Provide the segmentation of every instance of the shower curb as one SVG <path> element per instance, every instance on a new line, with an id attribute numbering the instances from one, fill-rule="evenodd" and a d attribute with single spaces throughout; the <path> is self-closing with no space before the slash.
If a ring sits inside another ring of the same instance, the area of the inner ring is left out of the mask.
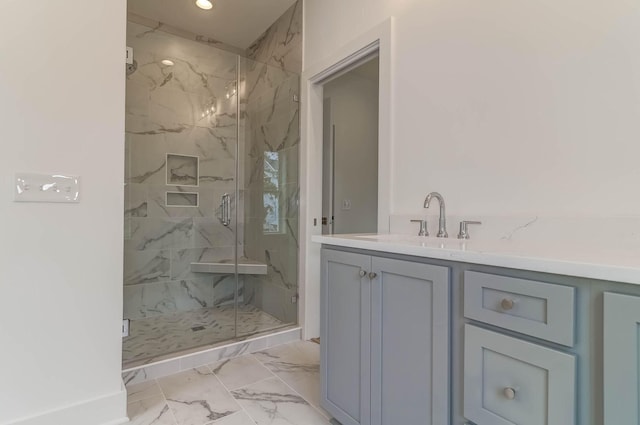
<path id="1" fill-rule="evenodd" d="M 256 352 L 279 345 L 300 340 L 301 336 L 301 327 L 295 327 L 265 335 L 262 335 L 231 343 L 184 354 L 178 353 L 175 357 L 133 367 L 123 369 L 122 376 L 124 383 L 128 386 L 148 381 L 206 365 L 214 362 Z"/>

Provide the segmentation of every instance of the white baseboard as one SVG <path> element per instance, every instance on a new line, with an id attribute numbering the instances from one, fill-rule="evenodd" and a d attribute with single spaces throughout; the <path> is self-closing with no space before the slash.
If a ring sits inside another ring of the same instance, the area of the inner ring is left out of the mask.
<path id="1" fill-rule="evenodd" d="M 118 425 L 130 423 L 126 415 L 127 395 L 126 389 L 123 384 L 121 391 L 112 394 L 41 413 L 36 415 L 15 420 L 11 422 L 0 424 L 1 425 Z"/>

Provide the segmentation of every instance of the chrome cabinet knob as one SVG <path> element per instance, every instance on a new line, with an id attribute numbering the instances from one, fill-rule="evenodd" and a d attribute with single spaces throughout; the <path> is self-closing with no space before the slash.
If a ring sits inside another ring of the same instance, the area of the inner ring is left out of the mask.
<path id="1" fill-rule="evenodd" d="M 502 299 L 500 304 L 502 309 L 506 311 L 512 310 L 514 306 L 515 302 L 513 299 L 505 298 L 503 299 Z"/>
<path id="2" fill-rule="evenodd" d="M 374 272 L 370 272 L 369 274 L 369 278 L 372 279 L 376 278 L 377 277 L 377 273 Z"/>
<path id="3" fill-rule="evenodd" d="M 511 400 L 515 399 L 516 394 L 516 390 L 510 387 L 504 388 L 503 393 L 503 394 L 506 399 Z"/>
<path id="4" fill-rule="evenodd" d="M 368 273 L 364 270 L 360 270 L 359 274 L 361 278 L 362 277 L 365 277 L 367 274 Z"/>

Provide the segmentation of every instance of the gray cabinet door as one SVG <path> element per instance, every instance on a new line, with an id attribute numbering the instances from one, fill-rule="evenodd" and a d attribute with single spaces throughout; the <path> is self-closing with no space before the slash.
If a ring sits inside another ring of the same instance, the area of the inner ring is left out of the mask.
<path id="1" fill-rule="evenodd" d="M 322 375 L 321 402 L 323 407 L 344 425 L 370 425 L 370 365 L 371 282 L 368 276 L 371 269 L 371 256 L 362 255 L 324 249 L 323 253 L 322 266 L 321 313 L 321 371 Z"/>
<path id="2" fill-rule="evenodd" d="M 372 385 L 371 419 L 372 425 L 440 425 L 449 423 L 449 269 L 444 267 L 383 258 L 373 257 L 372 294 Z"/>
<path id="3" fill-rule="evenodd" d="M 640 424 L 640 419 L 638 411 L 640 404 L 640 372 L 639 368 L 640 360 L 640 297 L 610 293 L 604 293 L 604 383 L 603 387 L 604 397 L 604 425 Z"/>

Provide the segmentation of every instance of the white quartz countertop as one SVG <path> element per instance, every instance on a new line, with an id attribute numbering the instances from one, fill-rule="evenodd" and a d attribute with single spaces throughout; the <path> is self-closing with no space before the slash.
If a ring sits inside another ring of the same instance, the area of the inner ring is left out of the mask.
<path id="1" fill-rule="evenodd" d="M 550 241 L 546 243 L 505 240 L 461 240 L 449 238 L 445 239 L 403 235 L 353 235 L 313 236 L 311 241 L 323 244 L 408 255 L 436 259 L 511 268 L 556 274 L 636 284 L 640 284 L 640 251 L 634 250 L 616 249 L 615 244 L 590 246 L 574 244 L 567 242 Z"/>

